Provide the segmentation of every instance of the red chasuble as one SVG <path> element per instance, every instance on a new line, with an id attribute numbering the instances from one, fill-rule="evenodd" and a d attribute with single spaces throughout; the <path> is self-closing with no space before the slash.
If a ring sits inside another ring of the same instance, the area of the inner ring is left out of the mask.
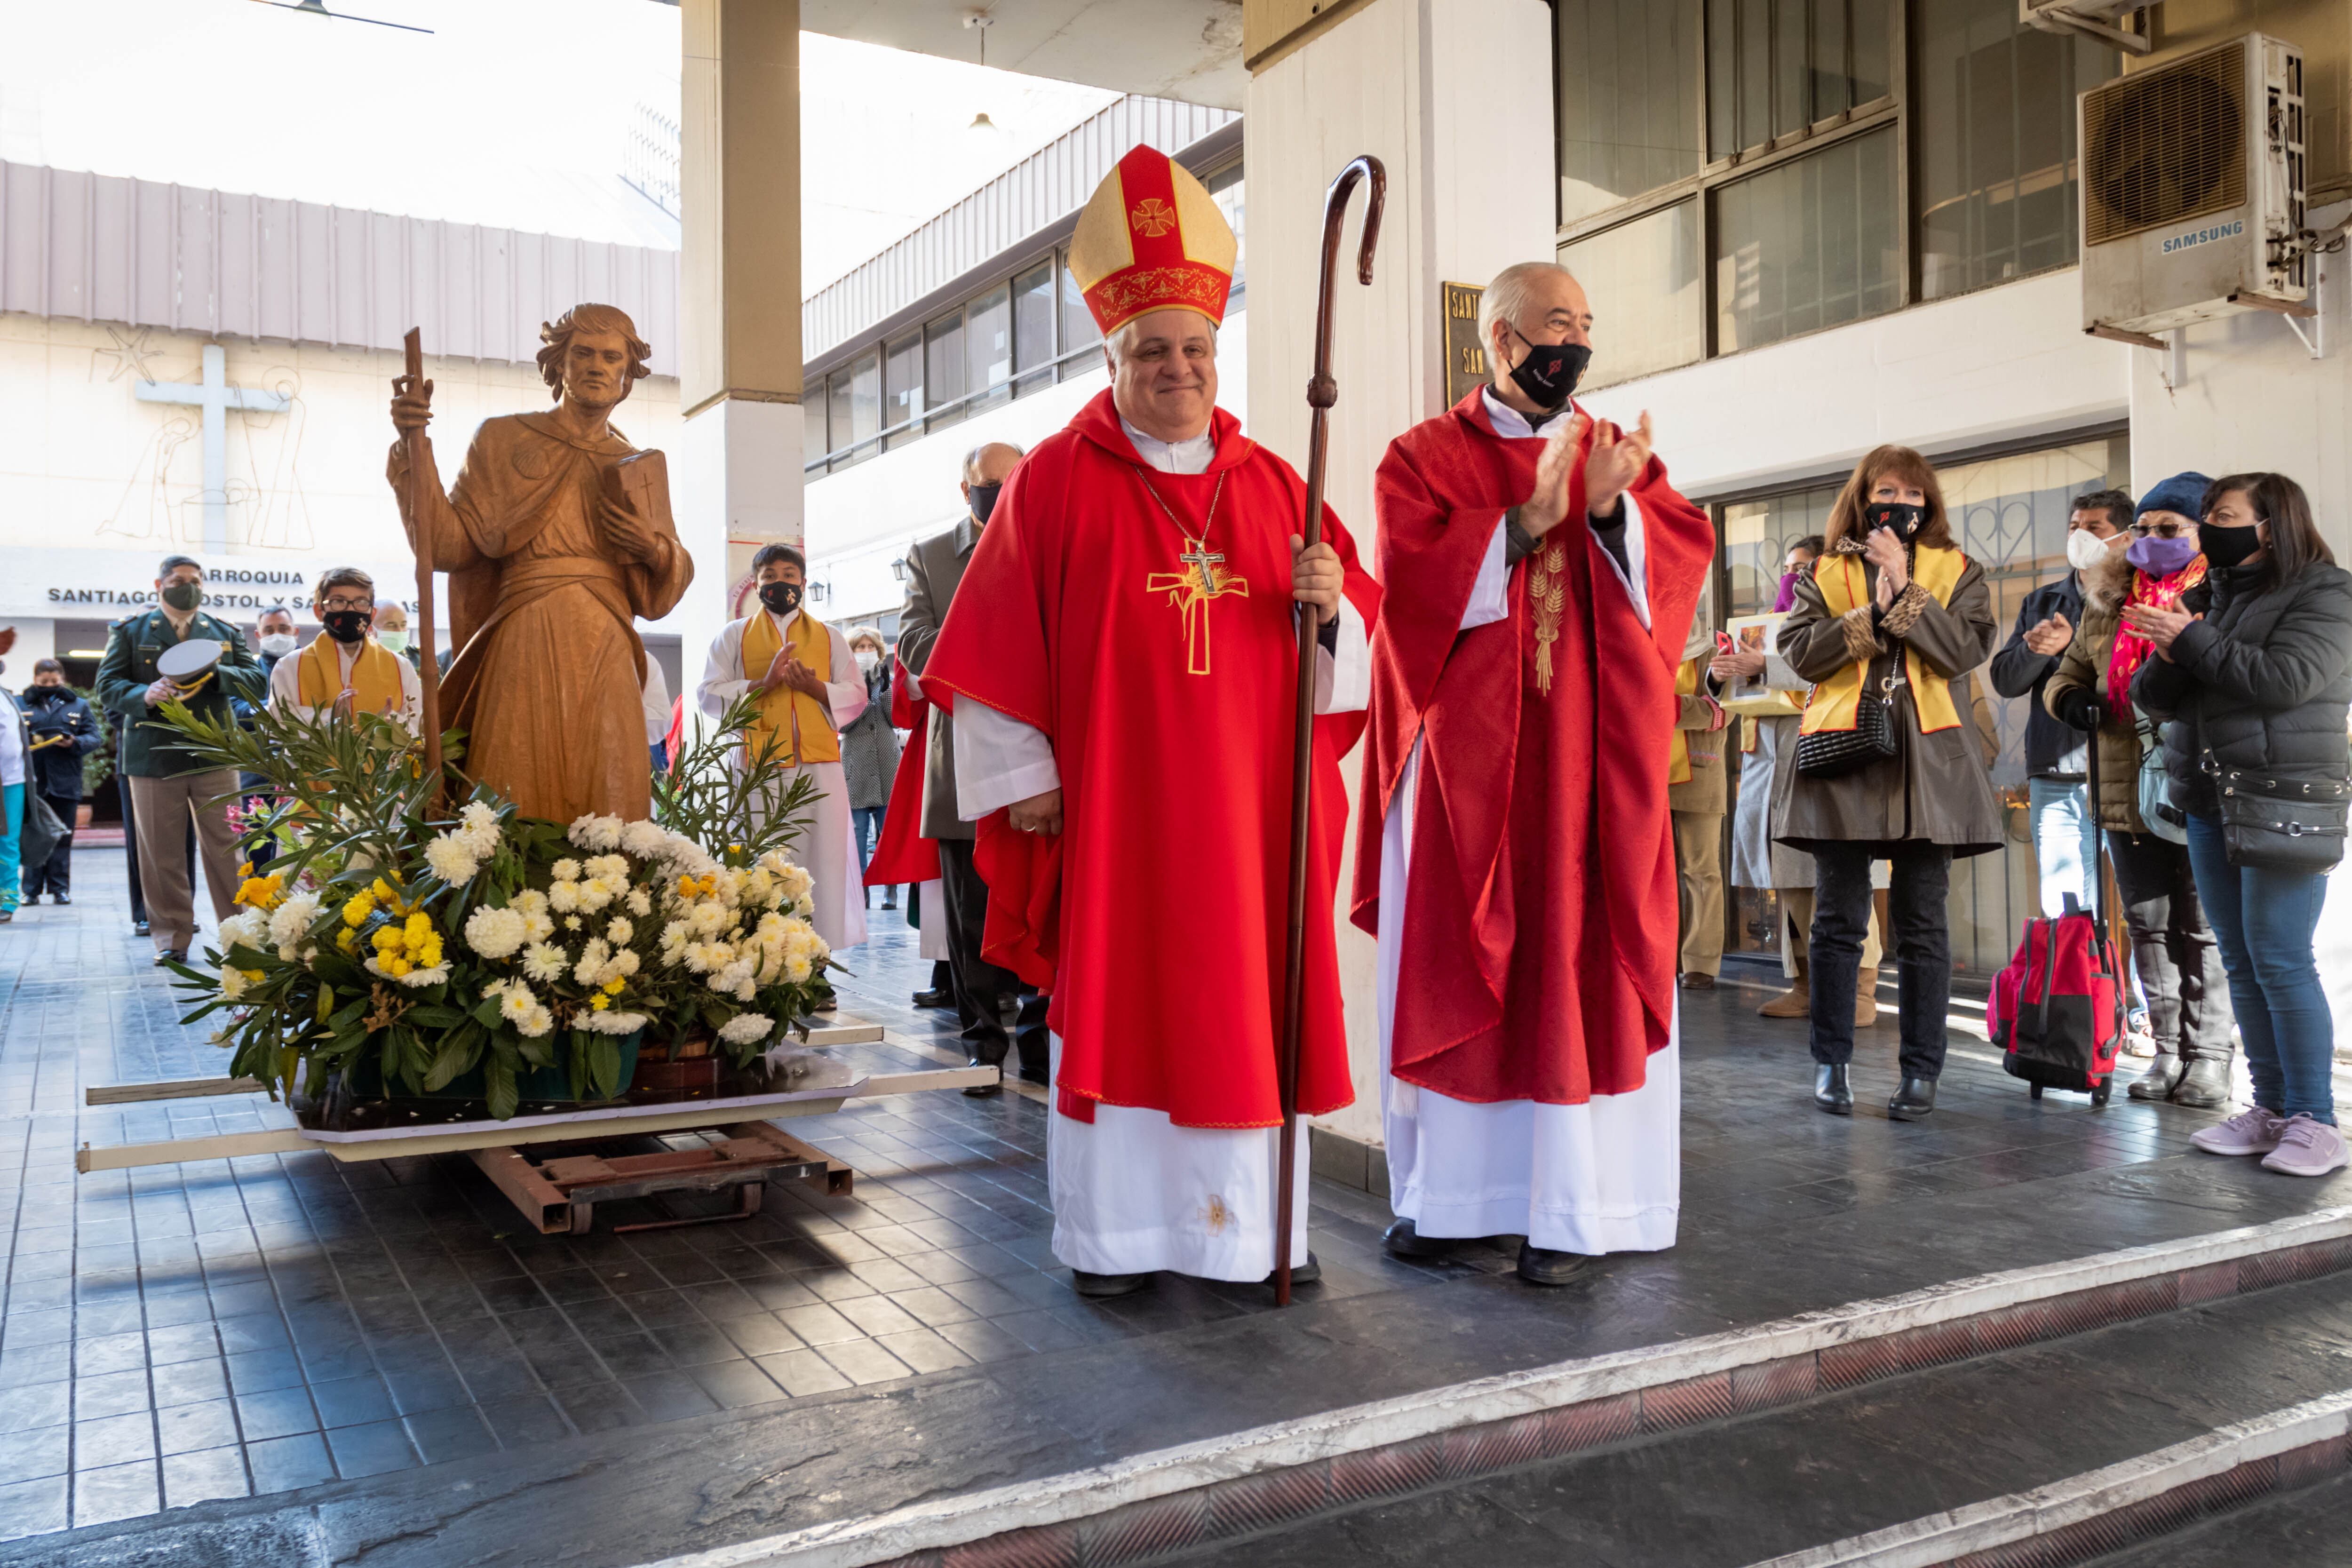
<path id="1" fill-rule="evenodd" d="M 1587 517 L 1581 461 L 1571 482 L 1568 519 L 1510 572 L 1507 619 L 1459 630 L 1479 566 L 1506 510 L 1529 495 L 1543 441 L 1496 436 L 1479 391 L 1393 441 L 1377 474 L 1379 574 L 1391 587 L 1372 647 L 1372 689 L 1353 909 L 1357 925 L 1376 932 L 1384 821 L 1417 735 L 1423 740 L 1391 1055 L 1396 1077 L 1463 1101 L 1576 1103 L 1643 1087 L 1648 1054 L 1667 1043 L 1672 1016 L 1678 903 L 1666 794 L 1667 753 L 1677 706 L 1673 682 L 1715 543 L 1711 521 L 1671 488 L 1655 458 L 1630 492 L 1640 510 L 1650 627 L 1643 628 Z"/>
<path id="2" fill-rule="evenodd" d="M 866 887 L 927 882 L 940 876 L 937 842 L 920 836 L 920 818 L 926 764 L 929 700 L 910 696 L 912 679 L 900 662 L 892 683 L 891 724 L 909 731 L 886 807 L 883 830 L 863 879 Z"/>
<path id="3" fill-rule="evenodd" d="M 1057 1082 L 1065 1108 L 1090 1112 L 1089 1101 L 1163 1110 L 1177 1126 L 1233 1129 L 1278 1124 L 1276 1021 L 1284 979 L 1297 652 L 1288 538 L 1299 530 L 1305 485 L 1289 465 L 1241 435 L 1232 415 L 1214 413 L 1215 456 L 1207 473 L 1180 477 L 1150 468 L 1125 437 L 1107 391 L 1021 462 L 1004 486 L 921 679 L 935 701 L 983 704 L 1038 728 L 1052 741 L 1063 787 L 1064 833 L 1055 841 L 1013 833 L 1001 810 L 981 823 L 977 858 L 991 881 L 990 957 L 1028 959 L 1052 975 L 1051 1026 L 1064 1039 Z M 1336 762 L 1361 732 L 1360 714 L 1317 720 L 1300 1110 L 1328 1112 L 1352 1100 L 1330 919 L 1348 805 Z M 1380 589 L 1357 565 L 1351 538 L 1327 510 L 1324 534 L 1347 565 L 1346 593 L 1369 626 L 1375 620 Z"/>

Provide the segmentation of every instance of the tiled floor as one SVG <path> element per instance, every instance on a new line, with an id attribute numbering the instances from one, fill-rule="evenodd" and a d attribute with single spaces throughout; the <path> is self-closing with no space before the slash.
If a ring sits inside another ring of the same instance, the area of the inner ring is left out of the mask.
<path id="1" fill-rule="evenodd" d="M 808 1423 L 854 1419 L 860 1391 L 908 1379 L 1046 1410 L 1066 1392 L 1123 1375 L 1106 1355 L 1122 1342 L 1176 1365 L 1222 1334 L 1246 1341 L 1267 1292 L 1170 1278 L 1145 1296 L 1082 1303 L 1049 1254 L 1040 1105 L 929 1092 L 869 1102 L 793 1128 L 857 1169 L 856 1200 L 824 1200 L 782 1183 L 751 1222 L 579 1238 L 538 1237 L 466 1159 L 342 1164 L 313 1153 L 75 1176 L 74 1142 L 142 1141 L 258 1126 L 276 1110 L 255 1098 L 80 1109 L 87 1084 L 220 1074 L 225 1065 L 200 1028 L 184 1028 L 125 912 L 121 850 L 79 854 L 76 905 L 29 909 L 0 931 L 0 1233 L 7 1244 L 0 1345 L 0 1538 L 375 1475 L 503 1451 L 514 1461 L 614 1429 L 808 1400 Z M 1381 1255 L 1377 1203 L 1318 1183 L 1312 1238 L 1326 1275 L 1284 1330 L 1381 1346 L 1374 1373 L 1339 1354 L 1251 1383 L 1130 1384 L 1136 1397 L 1053 1415 L 1072 1464 L 1386 1391 L 1379 1380 L 1441 1381 L 1740 1322 L 1993 1268 L 2251 1220 L 2326 1197 L 2178 1160 L 2200 1116 L 2124 1102 L 2093 1117 L 2079 1096 L 2034 1103 L 1978 1059 L 1957 1058 L 1937 1118 L 1916 1126 L 1817 1116 L 1806 1103 L 1802 1026 L 1754 1021 L 1755 991 L 1727 986 L 1686 1006 L 1683 1241 L 1675 1252 L 1611 1260 L 1584 1291 L 1545 1297 L 1502 1279 L 1507 1251 L 1423 1268 Z M 843 1005 L 916 1039 L 949 1040 L 940 1016 L 905 1005 L 927 974 L 908 929 L 879 910 Z M 1857 1090 L 1885 1093 L 1894 1029 L 1875 1029 Z M 874 1065 L 936 1066 L 911 1050 L 850 1047 Z M 873 1489 L 931 1484 L 882 1465 Z M 1932 1211 L 1968 1216 L 1943 1228 L 1911 1222 Z"/>

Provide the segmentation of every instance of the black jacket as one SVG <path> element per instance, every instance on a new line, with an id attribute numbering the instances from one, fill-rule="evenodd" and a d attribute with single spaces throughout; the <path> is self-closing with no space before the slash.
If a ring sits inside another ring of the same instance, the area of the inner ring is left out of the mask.
<path id="1" fill-rule="evenodd" d="M 2347 751 L 2347 710 L 2352 708 L 2352 573 L 2325 563 L 2311 565 L 2284 585 L 2258 587 L 2268 568 L 2261 564 L 2224 569 L 2182 596 L 2181 608 L 2205 617 L 2188 626 L 2173 643 L 2170 660 L 2151 655 L 2132 679 L 2132 700 L 2150 716 L 2160 720 L 2172 803 L 2182 809 L 2210 816 L 2219 809 L 2210 780 L 2199 766 L 2205 749 L 2221 763 L 2295 779 L 2343 781 L 2352 773 L 2352 751 Z"/>
<path id="2" fill-rule="evenodd" d="M 2057 720 L 2044 706 L 2044 687 L 2060 664 L 2063 654 L 2039 655 L 2025 646 L 2025 631 L 2053 614 L 2062 614 L 2079 634 L 2083 617 L 2083 596 L 2077 574 L 2070 569 L 2064 575 L 2034 590 L 2021 604 L 2011 637 L 1992 657 L 1988 672 L 1990 685 L 2003 698 L 2031 697 L 2024 739 L 2029 776 L 2065 775 L 2078 781 L 2086 775 L 2085 735 Z"/>
<path id="3" fill-rule="evenodd" d="M 59 735 L 64 739 L 28 753 L 27 781 L 42 795 L 79 800 L 83 797 L 82 757 L 103 743 L 102 731 L 88 702 L 68 688 L 36 688 L 29 689 L 20 703 L 33 742 L 39 742 Z M 37 694 L 58 690 L 63 700 L 45 702 Z"/>

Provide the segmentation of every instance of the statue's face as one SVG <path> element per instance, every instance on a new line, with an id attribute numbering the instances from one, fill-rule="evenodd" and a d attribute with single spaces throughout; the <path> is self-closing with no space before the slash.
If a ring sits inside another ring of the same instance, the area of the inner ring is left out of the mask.
<path id="1" fill-rule="evenodd" d="M 562 369 L 565 398 L 578 405 L 592 408 L 608 408 L 626 397 L 629 388 L 627 344 L 617 331 L 577 331 L 572 337 Z"/>

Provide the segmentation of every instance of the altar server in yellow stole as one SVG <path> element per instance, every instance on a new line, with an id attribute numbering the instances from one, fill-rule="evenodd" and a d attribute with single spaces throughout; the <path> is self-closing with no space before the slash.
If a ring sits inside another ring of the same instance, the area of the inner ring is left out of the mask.
<path id="1" fill-rule="evenodd" d="M 746 691 L 758 695 L 762 718 L 750 736 L 755 749 L 772 735 L 777 758 L 792 764 L 778 788 L 786 789 L 804 773 L 820 791 L 808 826 L 788 849 L 793 858 L 812 873 L 816 931 L 835 951 L 863 942 L 866 935 L 862 883 L 850 832 L 850 805 L 841 757 L 840 731 L 861 714 L 867 701 L 865 681 L 843 633 L 804 613 L 805 556 L 793 545 L 763 545 L 752 558 L 761 608 L 724 627 L 712 645 L 697 700 L 701 712 L 716 720 Z"/>
<path id="2" fill-rule="evenodd" d="M 333 711 L 346 696 L 345 712 L 369 712 L 397 718 L 415 731 L 420 724 L 421 700 L 418 672 L 407 660 L 383 647 L 372 633 L 376 596 L 371 574 L 356 567 L 336 567 L 324 572 L 319 581 L 312 608 L 325 631 L 299 653 L 279 658 L 270 679 L 270 704 L 308 719 L 322 709 Z"/>

